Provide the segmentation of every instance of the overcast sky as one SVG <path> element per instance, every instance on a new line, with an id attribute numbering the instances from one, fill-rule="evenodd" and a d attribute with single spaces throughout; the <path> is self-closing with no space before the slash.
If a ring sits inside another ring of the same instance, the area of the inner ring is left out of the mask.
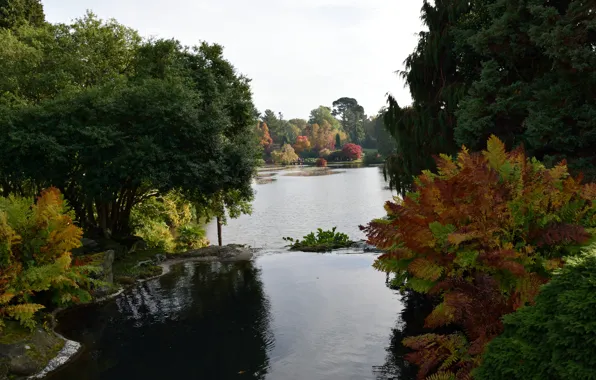
<path id="1" fill-rule="evenodd" d="M 121 23 L 138 30 L 145 37 L 176 38 L 186 45 L 194 45 L 202 40 L 223 45 L 225 57 L 242 73 L 251 78 L 255 104 L 261 112 L 268 108 L 283 113 L 286 118 L 307 118 L 310 110 L 321 105 L 331 106 L 333 101 L 344 96 L 356 98 L 369 114 L 375 114 L 385 103 L 385 94 L 392 93 L 403 106 L 411 102 L 409 92 L 394 72 L 403 67 L 403 61 L 413 49 L 417 39 L 415 35 L 422 28 L 419 16 L 422 0 L 42 0 L 48 22 L 67 22 L 82 16 L 89 9 L 103 19 L 114 18 Z"/>

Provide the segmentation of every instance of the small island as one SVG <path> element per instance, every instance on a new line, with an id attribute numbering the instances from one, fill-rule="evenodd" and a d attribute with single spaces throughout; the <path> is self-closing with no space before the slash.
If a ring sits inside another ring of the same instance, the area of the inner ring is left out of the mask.
<path id="1" fill-rule="evenodd" d="M 289 248 L 293 251 L 314 252 L 328 252 L 337 249 L 353 247 L 354 243 L 346 233 L 336 232 L 336 227 L 334 227 L 330 230 L 324 231 L 319 227 L 316 232 L 312 232 L 302 238 L 302 240 L 296 239 L 289 237 L 283 237 L 284 241 L 290 242 Z"/>

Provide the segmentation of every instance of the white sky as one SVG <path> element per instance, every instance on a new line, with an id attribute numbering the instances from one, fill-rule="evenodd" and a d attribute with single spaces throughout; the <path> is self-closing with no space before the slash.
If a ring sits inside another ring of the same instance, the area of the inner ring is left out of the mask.
<path id="1" fill-rule="evenodd" d="M 145 37 L 175 38 L 187 45 L 194 45 L 202 41 L 223 44 L 225 57 L 242 73 L 251 78 L 255 104 L 261 113 L 267 108 L 283 113 L 285 118 L 308 118 L 309 112 L 320 105 L 330 106 L 334 100 L 344 96 L 356 98 L 369 115 L 375 114 L 385 103 L 386 93 L 392 93 L 401 105 L 411 104 L 411 97 L 394 71 L 403 69 L 403 61 L 416 45 L 416 33 L 423 28 L 419 17 L 422 0 L 42 0 L 48 22 L 68 22 L 90 10 L 103 19 L 114 18 L 121 23 L 138 30 Z"/>

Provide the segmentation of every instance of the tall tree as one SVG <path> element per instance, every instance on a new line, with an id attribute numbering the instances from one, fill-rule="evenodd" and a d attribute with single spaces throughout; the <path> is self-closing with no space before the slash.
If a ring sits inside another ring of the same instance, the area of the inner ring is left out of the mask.
<path id="1" fill-rule="evenodd" d="M 320 106 L 317 108 L 312 110 L 308 122 L 310 124 L 317 124 L 322 125 L 325 121 L 335 130 L 340 130 L 341 126 L 340 122 L 333 116 L 330 107 Z"/>
<path id="2" fill-rule="evenodd" d="M 590 181 L 596 179 L 596 85 L 596 55 L 594 49 L 596 42 L 596 13 L 593 2 L 581 0 L 546 1 L 542 0 L 498 0 L 490 9 L 490 24 L 469 37 L 473 46 L 484 58 L 480 78 L 471 86 L 470 95 L 461 104 L 455 136 L 458 142 L 476 150 L 491 133 L 497 135 L 511 147 L 523 144 L 528 153 L 551 165 L 565 158 L 574 172 L 583 172 Z"/>
<path id="3" fill-rule="evenodd" d="M 458 148 L 454 140 L 454 129 L 456 125 L 455 112 L 469 85 L 469 77 L 475 75 L 474 67 L 469 68 L 467 63 L 480 61 L 474 54 L 464 54 L 464 50 L 456 51 L 456 37 L 461 36 L 463 32 L 458 29 L 464 23 L 470 23 L 469 19 L 474 15 L 483 13 L 478 10 L 484 9 L 484 2 L 443 0 L 431 1 L 424 0 L 421 18 L 428 30 L 420 32 L 418 44 L 415 50 L 405 61 L 405 70 L 399 73 L 409 87 L 413 102 L 411 106 L 401 107 L 391 95 L 388 99 L 388 107 L 384 117 L 386 127 L 395 140 L 397 147 L 396 153 L 387 159 L 386 169 L 391 185 L 403 194 L 409 190 L 413 181 L 413 176 L 418 174 L 423 170 L 436 168 L 433 156 L 441 153 L 454 154 Z"/>
<path id="4" fill-rule="evenodd" d="M 366 118 L 363 107 L 359 105 L 356 99 L 345 97 L 343 97 L 333 102 L 333 108 L 332 115 L 336 117 L 340 116 L 341 124 L 344 130 L 349 136 L 350 140 L 356 144 L 360 144 L 364 142 L 365 136 L 364 124 Z"/>
<path id="5" fill-rule="evenodd" d="M 40 0 L 0 0 L 0 28 L 14 29 L 15 28 L 27 24 L 37 27 L 42 26 L 45 22 L 45 16 L 42 5 Z"/>

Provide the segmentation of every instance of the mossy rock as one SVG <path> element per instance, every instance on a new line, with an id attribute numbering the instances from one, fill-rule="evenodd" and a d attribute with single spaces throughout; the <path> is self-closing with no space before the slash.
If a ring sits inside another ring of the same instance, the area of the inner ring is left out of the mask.
<path id="1" fill-rule="evenodd" d="M 0 335 L 0 379 L 16 378 L 28 376 L 35 374 L 45 368 L 49 361 L 55 357 L 60 351 L 64 345 L 64 341 L 52 332 L 39 328 L 31 331 L 21 326 L 16 322 L 12 321 L 5 321 L 6 325 Z"/>

